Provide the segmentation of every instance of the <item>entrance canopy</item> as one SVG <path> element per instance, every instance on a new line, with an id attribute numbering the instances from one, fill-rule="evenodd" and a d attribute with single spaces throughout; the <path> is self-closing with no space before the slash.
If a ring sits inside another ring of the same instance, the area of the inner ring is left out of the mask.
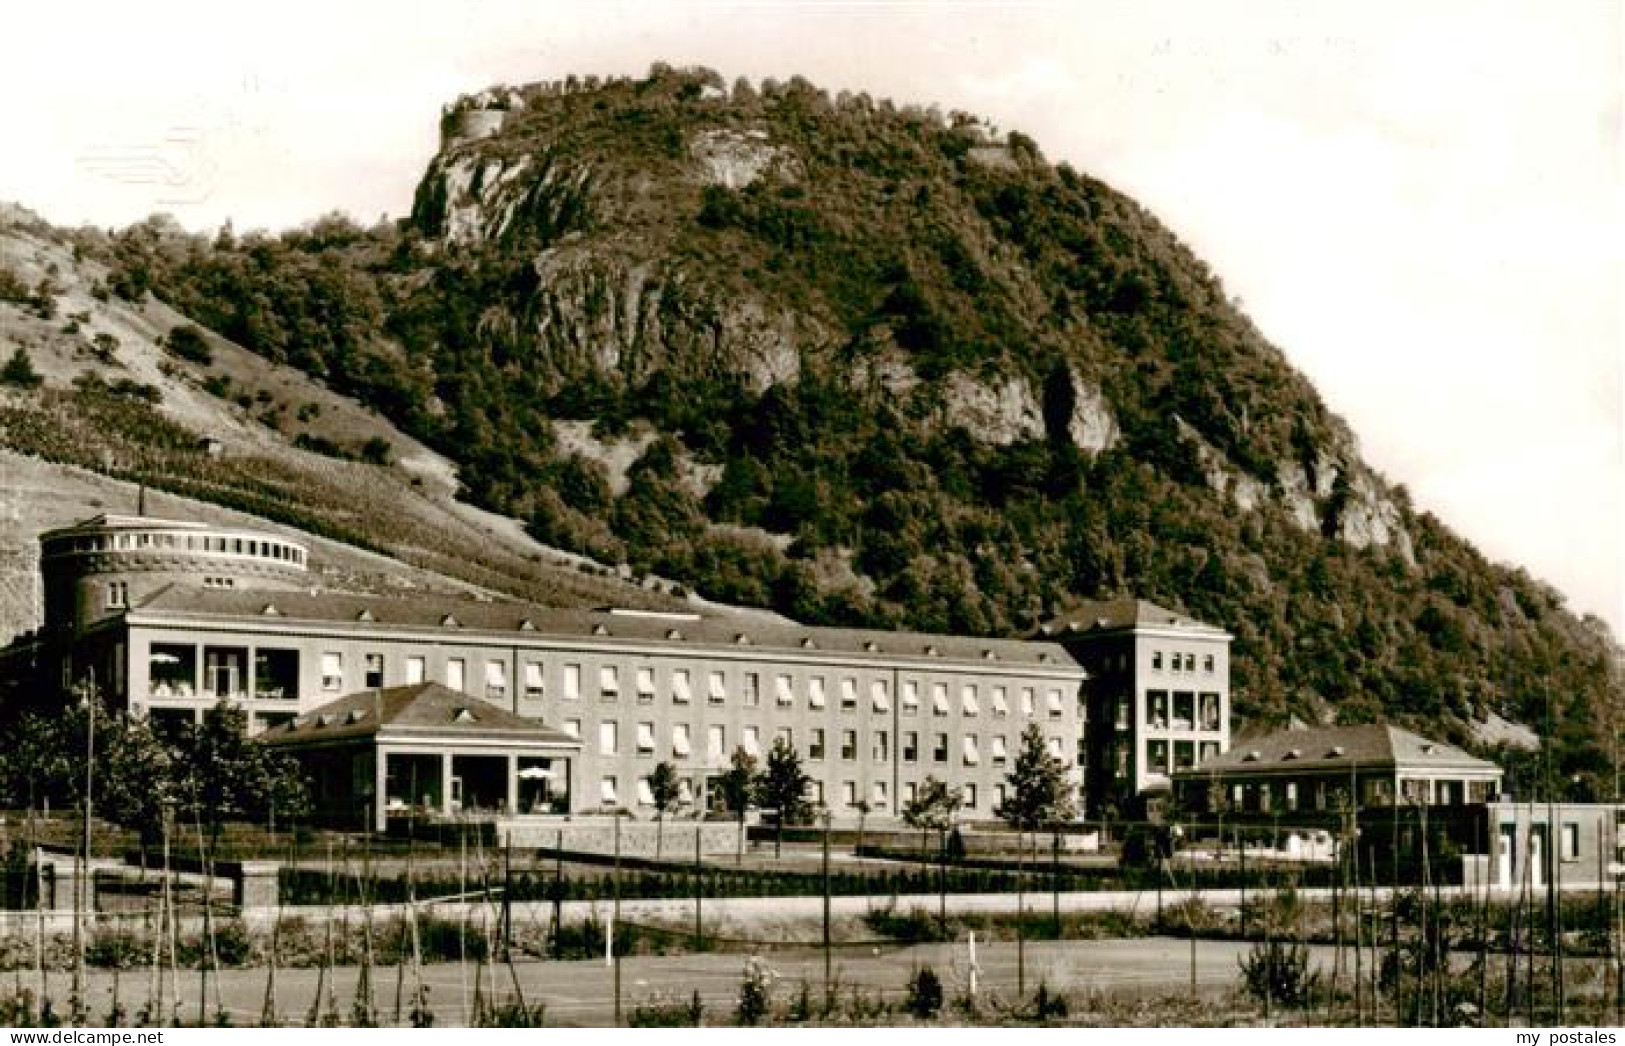
<path id="1" fill-rule="evenodd" d="M 375 828 L 383 831 L 390 817 L 563 812 L 569 811 L 573 757 L 582 746 L 575 737 L 434 682 L 350 694 L 261 734 L 255 740 L 295 755 L 310 775 L 319 814 L 346 821 L 367 810 Z"/>

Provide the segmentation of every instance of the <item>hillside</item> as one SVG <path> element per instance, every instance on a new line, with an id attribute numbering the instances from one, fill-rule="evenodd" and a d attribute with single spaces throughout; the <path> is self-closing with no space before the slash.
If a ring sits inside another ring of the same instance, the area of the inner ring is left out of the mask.
<path id="1" fill-rule="evenodd" d="M 1218 279 L 1144 209 L 1096 179 L 1046 160 L 1035 141 L 976 121 L 818 89 L 802 81 L 727 86 L 714 73 L 657 68 L 647 79 L 500 87 L 453 103 L 442 115 L 444 146 L 423 177 L 410 221 L 364 229 L 330 216 L 284 234 L 189 236 L 161 222 L 61 237 L 107 271 L 106 288 L 121 309 L 173 308 L 285 372 L 299 371 L 360 402 L 455 463 L 468 500 L 523 521 L 538 541 L 684 581 L 710 597 L 771 608 L 806 621 L 1020 635 L 1073 598 L 1131 593 L 1169 604 L 1233 630 L 1238 711 L 1252 723 L 1386 718 L 1483 749 L 1474 726 L 1495 714 L 1557 736 L 1561 779 L 1580 794 L 1612 781 L 1601 726 L 1616 722 L 1606 629 L 1569 613 L 1559 593 L 1515 568 L 1493 564 L 1362 461 L 1354 434 L 1232 304 Z M 360 431 L 338 448 L 367 451 Z M 271 427 L 297 434 L 285 410 Z"/>

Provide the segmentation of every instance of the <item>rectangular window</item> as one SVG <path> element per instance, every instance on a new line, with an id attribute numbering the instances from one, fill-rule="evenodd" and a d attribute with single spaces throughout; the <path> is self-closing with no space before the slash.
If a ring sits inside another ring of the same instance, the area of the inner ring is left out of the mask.
<path id="1" fill-rule="evenodd" d="M 917 784 L 914 782 L 904 782 L 902 795 L 905 804 L 909 804 L 915 802 L 917 795 Z"/>
<path id="2" fill-rule="evenodd" d="M 426 678 L 426 658 L 422 656 L 409 656 L 406 662 L 406 684 L 411 685 L 424 682 Z"/>
<path id="3" fill-rule="evenodd" d="M 299 651 L 291 649 L 277 649 L 260 647 L 256 649 L 254 678 L 255 696 L 262 699 L 277 699 L 296 700 L 299 692 Z"/>
<path id="4" fill-rule="evenodd" d="M 1121 696 L 1117 699 L 1114 725 L 1116 730 L 1123 731 L 1128 729 L 1132 718 L 1130 697 Z"/>
<path id="5" fill-rule="evenodd" d="M 1203 668 L 1205 673 L 1211 673 L 1215 671 L 1215 659 L 1213 654 L 1205 654 L 1203 661 Z"/>
<path id="6" fill-rule="evenodd" d="M 823 760 L 825 748 L 825 736 L 823 728 L 811 728 L 808 753 L 809 760 Z"/>
<path id="7" fill-rule="evenodd" d="M 206 696 L 237 699 L 246 698 L 248 649 L 235 647 L 206 647 L 204 651 L 204 692 Z"/>
<path id="8" fill-rule="evenodd" d="M 857 803 L 857 784 L 853 781 L 845 781 L 842 785 L 842 793 L 843 803 L 847 808 L 855 807 Z"/>
<path id="9" fill-rule="evenodd" d="M 1161 670 L 1163 666 L 1163 655 L 1161 651 L 1153 651 L 1152 662 L 1152 668 L 1155 670 Z"/>
<path id="10" fill-rule="evenodd" d="M 808 684 L 809 707 L 813 709 L 824 709 L 826 704 L 825 679 L 820 676 L 814 676 L 809 679 Z"/>
<path id="11" fill-rule="evenodd" d="M 1146 712 L 1146 725 L 1161 728 L 1166 728 L 1169 722 L 1168 699 L 1168 692 L 1160 690 L 1147 691 Z"/>
<path id="12" fill-rule="evenodd" d="M 948 738 L 946 733 L 934 733 L 933 738 L 933 761 L 937 763 L 946 763 L 948 759 Z"/>
<path id="13" fill-rule="evenodd" d="M 709 674 L 708 685 L 708 704 L 714 706 L 720 706 L 725 704 L 727 695 L 725 674 L 720 671 L 714 671 Z"/>
<path id="14" fill-rule="evenodd" d="M 1580 855 L 1579 836 L 1579 824 L 1572 822 L 1564 822 L 1561 826 L 1561 859 L 1565 861 L 1573 861 L 1578 860 Z"/>
<path id="15" fill-rule="evenodd" d="M 977 766 L 980 762 L 980 756 L 975 736 L 967 734 L 962 737 L 962 758 L 965 766 Z"/>
<path id="16" fill-rule="evenodd" d="M 1163 740 L 1153 740 L 1148 742 L 1147 749 L 1147 770 L 1152 773 L 1161 774 L 1166 774 L 1168 769 L 1169 749 L 1168 741 Z"/>
<path id="17" fill-rule="evenodd" d="M 1046 691 L 1046 701 L 1048 716 L 1052 719 L 1062 718 L 1064 714 L 1064 704 L 1061 690 L 1057 688 L 1052 688 Z"/>
<path id="18" fill-rule="evenodd" d="M 791 727 L 786 726 L 778 728 L 775 732 L 775 744 L 782 743 L 785 748 L 792 750 L 795 748 L 793 731 Z"/>
<path id="19" fill-rule="evenodd" d="M 902 757 L 905 762 L 912 763 L 918 761 L 918 732 L 910 731 L 902 734 Z"/>
<path id="20" fill-rule="evenodd" d="M 671 680 L 672 698 L 674 704 L 686 705 L 692 702 L 690 673 L 688 669 L 677 669 L 672 671 Z"/>
<path id="21" fill-rule="evenodd" d="M 652 755 L 655 750 L 654 722 L 639 722 L 636 727 L 637 733 L 637 747 L 639 755 Z"/>
<path id="22" fill-rule="evenodd" d="M 963 798 L 962 805 L 964 809 L 969 810 L 975 809 L 977 804 L 977 786 L 973 783 L 968 783 L 963 786 L 962 794 Z"/>
<path id="23" fill-rule="evenodd" d="M 331 692 L 337 692 L 342 690 L 343 686 L 342 654 L 337 652 L 324 652 L 321 657 L 321 686 L 324 691 Z"/>
<path id="24" fill-rule="evenodd" d="M 600 785 L 601 803 L 605 805 L 614 805 L 618 803 L 617 784 L 617 778 L 611 775 L 602 777 Z"/>
<path id="25" fill-rule="evenodd" d="M 123 581 L 114 581 L 109 583 L 106 592 L 106 605 L 108 609 L 126 608 L 128 604 L 128 583 Z"/>
<path id="26" fill-rule="evenodd" d="M 949 712 L 947 685 L 939 682 L 932 685 L 932 707 L 934 716 L 947 716 Z"/>
<path id="27" fill-rule="evenodd" d="M 619 679 L 617 666 L 600 666 L 600 696 L 602 701 L 614 701 L 618 699 L 619 693 Z"/>
<path id="28" fill-rule="evenodd" d="M 754 708 L 760 706 L 760 677 L 758 673 L 752 672 L 747 672 L 744 677 L 744 688 L 743 699 L 745 707 Z"/>
<path id="29" fill-rule="evenodd" d="M 525 697 L 530 700 L 542 700 L 545 694 L 543 667 L 542 663 L 532 662 L 527 662 L 524 667 Z"/>
<path id="30" fill-rule="evenodd" d="M 793 680 L 789 674 L 778 674 L 775 680 L 775 696 L 776 704 L 781 707 L 791 707 L 794 703 Z"/>
<path id="31" fill-rule="evenodd" d="M 962 686 L 961 693 L 962 712 L 964 716 L 971 717 L 979 715 L 979 703 L 976 685 L 967 684 Z"/>
<path id="32" fill-rule="evenodd" d="M 1177 741 L 1174 746 L 1175 770 L 1189 770 L 1195 767 L 1195 743 L 1191 741 Z"/>
<path id="33" fill-rule="evenodd" d="M 651 785 L 647 778 L 639 780 L 637 784 L 638 796 L 638 802 L 640 806 L 645 806 L 652 807 L 654 804 L 654 798 Z"/>
<path id="34" fill-rule="evenodd" d="M 887 782 L 877 781 L 872 783 L 871 802 L 872 807 L 879 809 L 888 807 L 889 802 Z"/>
<path id="35" fill-rule="evenodd" d="M 856 760 L 857 747 L 856 730 L 842 730 L 841 741 L 841 760 L 846 761 L 852 761 Z"/>
<path id="36" fill-rule="evenodd" d="M 612 720 L 600 721 L 599 742 L 599 750 L 601 755 L 616 755 L 618 748 L 618 723 Z"/>
<path id="37" fill-rule="evenodd" d="M 1213 692 L 1205 692 L 1200 694 L 1200 729 L 1207 731 L 1216 731 L 1221 729 L 1220 694 Z"/>
<path id="38" fill-rule="evenodd" d="M 508 672 L 507 663 L 502 661 L 487 661 L 486 666 L 486 698 L 495 701 L 501 701 L 506 699 L 508 691 Z"/>
<path id="39" fill-rule="evenodd" d="M 855 678 L 847 677 L 841 679 L 841 697 L 840 706 L 843 711 L 854 711 L 857 706 L 857 682 Z"/>
<path id="40" fill-rule="evenodd" d="M 996 735 L 991 738 L 991 755 L 993 766 L 1004 766 L 1007 761 L 1006 737 L 1002 735 Z"/>
<path id="41" fill-rule="evenodd" d="M 653 668 L 645 666 L 636 669 L 636 687 L 638 703 L 646 704 L 654 702 L 656 691 L 655 672 Z"/>
<path id="42" fill-rule="evenodd" d="M 450 689 L 461 692 L 465 690 L 466 682 L 466 667 L 465 660 L 460 658 L 448 659 L 447 666 L 447 680 L 446 684 Z"/>
<path id="43" fill-rule="evenodd" d="M 822 806 L 825 800 L 824 789 L 824 785 L 822 781 L 816 780 L 809 780 L 807 794 L 809 802 L 816 806 Z"/>
<path id="44" fill-rule="evenodd" d="M 1175 691 L 1172 696 L 1172 727 L 1177 730 L 1193 730 L 1196 724 L 1195 711 L 1195 693 L 1187 691 Z"/>
<path id="45" fill-rule="evenodd" d="M 747 754 L 756 757 L 761 755 L 760 734 L 760 728 L 754 725 L 748 725 L 743 728 L 742 745 Z"/>
<path id="46" fill-rule="evenodd" d="M 563 728 L 566 733 L 578 740 L 582 738 L 582 723 L 580 719 L 568 719 L 564 721 Z"/>
<path id="47" fill-rule="evenodd" d="M 1062 737 L 1051 737 L 1047 739 L 1047 746 L 1049 754 L 1053 757 L 1058 759 L 1063 758 L 1065 749 Z"/>
<path id="48" fill-rule="evenodd" d="M 1020 695 L 1021 715 L 1026 718 L 1032 718 L 1035 713 L 1035 692 L 1033 688 L 1029 687 L 1023 687 Z"/>
<path id="49" fill-rule="evenodd" d="M 581 666 L 577 664 L 566 664 L 564 668 L 563 687 L 563 699 L 567 701 L 575 701 L 581 698 Z"/>
<path id="50" fill-rule="evenodd" d="M 367 653 L 364 658 L 364 688 L 369 689 L 381 689 L 384 685 L 384 656 L 380 653 Z"/>
<path id="51" fill-rule="evenodd" d="M 876 761 L 882 763 L 888 762 L 890 757 L 889 746 L 889 736 L 887 731 L 882 730 L 874 733 L 872 741 L 872 758 Z"/>
<path id="52" fill-rule="evenodd" d="M 876 713 L 885 713 L 890 711 L 890 700 L 886 680 L 877 679 L 870 682 L 872 710 Z"/>
<path id="53" fill-rule="evenodd" d="M 723 761 L 727 757 L 725 728 L 721 725 L 712 725 L 707 728 L 707 759 L 714 763 Z"/>
<path id="54" fill-rule="evenodd" d="M 672 727 L 672 747 L 673 755 L 678 758 L 688 758 L 691 753 L 691 728 L 689 723 L 677 723 Z"/>
<path id="55" fill-rule="evenodd" d="M 919 707 L 919 683 L 915 680 L 906 680 L 903 684 L 903 692 L 901 702 L 902 712 L 907 715 L 917 714 Z"/>
<path id="56" fill-rule="evenodd" d="M 992 689 L 992 707 L 993 715 L 998 718 L 1008 717 L 1009 709 L 1006 694 L 1006 687 L 999 686 Z"/>

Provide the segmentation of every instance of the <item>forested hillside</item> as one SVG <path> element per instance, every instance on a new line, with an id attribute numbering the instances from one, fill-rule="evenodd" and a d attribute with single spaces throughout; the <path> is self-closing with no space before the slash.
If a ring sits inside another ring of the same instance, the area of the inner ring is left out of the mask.
<path id="1" fill-rule="evenodd" d="M 809 622 L 1020 635 L 1076 597 L 1134 594 L 1182 609 L 1235 632 L 1237 710 L 1250 720 L 1389 718 L 1480 749 L 1471 725 L 1498 711 L 1561 742 L 1553 773 L 1576 795 L 1612 788 L 1611 639 L 1599 622 L 1576 619 L 1557 592 L 1515 568 L 1493 564 L 1361 461 L 1353 434 L 1233 305 L 1218 279 L 1145 209 L 1086 174 L 1047 161 L 1034 141 L 975 121 L 790 82 L 728 85 L 711 72 L 656 69 L 646 80 L 578 81 L 491 90 L 446 108 L 443 148 L 424 176 L 410 220 L 366 229 L 332 216 L 283 234 L 190 236 L 163 222 L 73 235 L 80 249 L 110 265 L 109 292 L 131 300 L 151 295 L 268 359 L 292 365 L 365 402 L 458 463 L 468 499 L 523 520 L 541 540 L 681 580 L 716 598 L 769 607 Z"/>

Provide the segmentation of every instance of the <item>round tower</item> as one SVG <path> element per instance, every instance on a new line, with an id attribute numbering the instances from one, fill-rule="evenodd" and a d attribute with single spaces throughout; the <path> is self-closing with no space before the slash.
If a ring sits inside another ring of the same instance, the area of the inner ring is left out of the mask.
<path id="1" fill-rule="evenodd" d="M 40 569 L 44 585 L 44 624 L 47 631 L 79 631 L 139 603 L 170 583 L 219 589 L 286 590 L 307 586 L 308 549 L 299 543 L 268 532 L 138 516 L 104 515 L 41 535 Z"/>

